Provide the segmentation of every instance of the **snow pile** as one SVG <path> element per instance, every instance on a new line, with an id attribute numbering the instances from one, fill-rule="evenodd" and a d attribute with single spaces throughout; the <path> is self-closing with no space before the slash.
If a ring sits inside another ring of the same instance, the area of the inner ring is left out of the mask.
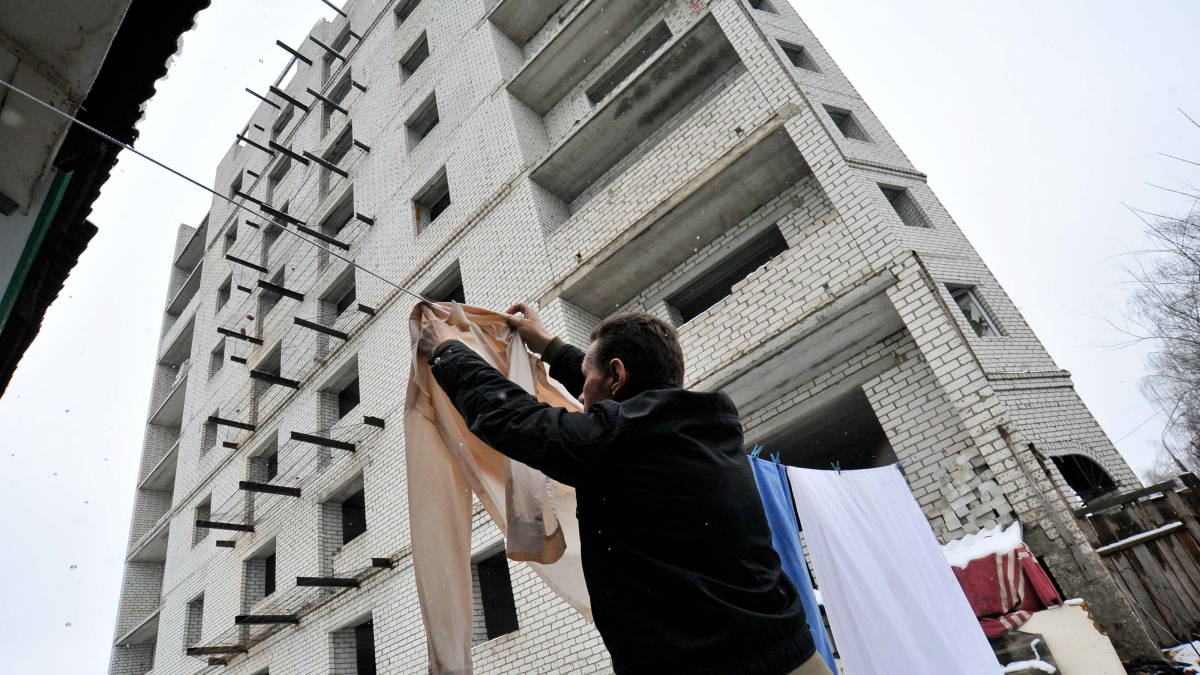
<path id="1" fill-rule="evenodd" d="M 1178 663 L 1185 664 L 1189 666 L 1188 672 L 1196 673 L 1200 673 L 1200 641 L 1194 641 L 1194 642 L 1182 644 L 1175 647 L 1163 650 L 1167 657 Z"/>
<path id="2" fill-rule="evenodd" d="M 1001 525 L 972 534 L 946 544 L 941 547 L 944 556 L 951 566 L 965 568 L 969 562 L 993 554 L 1000 554 L 1012 551 L 1023 543 L 1020 522 L 1015 522 L 1006 529 Z"/>
<path id="3" fill-rule="evenodd" d="M 1004 667 L 1004 673 L 1018 673 L 1028 671 L 1038 671 L 1052 674 L 1057 672 L 1056 666 L 1050 664 L 1040 659 L 1040 654 L 1038 653 L 1037 646 L 1041 641 L 1040 639 L 1033 639 L 1029 646 L 1033 652 L 1034 660 L 1017 661 L 1011 662 Z"/>

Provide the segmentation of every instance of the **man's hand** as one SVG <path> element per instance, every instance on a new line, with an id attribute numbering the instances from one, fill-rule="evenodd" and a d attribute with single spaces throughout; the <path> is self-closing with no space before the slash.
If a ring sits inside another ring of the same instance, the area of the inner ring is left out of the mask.
<path id="1" fill-rule="evenodd" d="M 517 303 L 505 311 L 509 315 L 508 322 L 510 327 L 516 330 L 529 349 L 540 355 L 554 337 L 543 325 L 536 310 L 527 304 L 523 303 Z"/>
<path id="2" fill-rule="evenodd" d="M 418 343 L 418 355 L 428 359 L 443 344 L 448 341 L 457 339 L 458 335 L 455 329 L 436 316 L 430 308 L 422 306 L 422 313 L 425 323 L 422 328 Z"/>

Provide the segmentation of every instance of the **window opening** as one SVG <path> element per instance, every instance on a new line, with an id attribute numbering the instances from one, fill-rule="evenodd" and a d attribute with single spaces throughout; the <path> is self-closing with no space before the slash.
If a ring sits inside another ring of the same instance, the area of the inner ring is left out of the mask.
<path id="1" fill-rule="evenodd" d="M 356 285 L 353 268 L 349 268 L 341 279 L 336 282 L 325 296 L 325 301 L 333 305 L 335 317 L 339 317 L 357 304 Z"/>
<path id="2" fill-rule="evenodd" d="M 220 371 L 224 364 L 225 358 L 225 339 L 221 338 L 216 347 L 210 354 L 209 372 L 208 376 L 210 380 Z"/>
<path id="3" fill-rule="evenodd" d="M 278 190 L 283 180 L 291 168 L 292 160 L 285 156 L 281 162 L 274 168 L 268 176 L 267 187 L 267 202 L 275 205 L 278 194 Z"/>
<path id="4" fill-rule="evenodd" d="M 604 99 L 651 57 L 655 53 L 671 39 L 672 34 L 664 21 L 654 27 L 596 81 L 586 92 L 588 98 L 594 105 Z"/>
<path id="5" fill-rule="evenodd" d="M 1086 504 L 1107 493 L 1116 491 L 1119 487 L 1113 478 L 1097 463 L 1086 456 L 1073 454 L 1060 456 L 1052 456 L 1051 459 L 1062 475 L 1064 480 Z"/>
<path id="6" fill-rule="evenodd" d="M 431 93 L 429 97 L 425 100 L 405 124 L 409 138 L 409 151 L 414 148 L 431 133 L 440 121 L 435 93 Z"/>
<path id="7" fill-rule="evenodd" d="M 778 14 L 777 10 L 774 7 L 768 0 L 747 0 L 750 7 L 756 10 L 774 14 Z"/>
<path id="8" fill-rule="evenodd" d="M 218 428 L 216 423 L 206 419 L 202 427 L 201 440 L 200 457 L 204 457 L 211 449 L 215 447 L 218 441 Z M 214 411 L 213 416 L 219 414 L 219 411 Z"/>
<path id="9" fill-rule="evenodd" d="M 232 282 L 232 276 L 229 276 L 219 288 L 217 294 L 217 299 L 215 312 L 220 312 L 231 298 Z"/>
<path id="10" fill-rule="evenodd" d="M 338 70 L 344 61 L 339 57 L 327 52 L 324 56 L 322 62 L 322 82 L 327 82 L 330 78 L 332 74 Z M 337 54 L 343 54 L 348 46 L 351 39 L 350 33 L 347 27 L 340 36 L 329 45 Z"/>
<path id="11" fill-rule="evenodd" d="M 230 186 L 229 193 L 230 198 L 236 197 L 238 193 L 242 191 L 243 183 L 243 179 L 242 172 L 239 170 L 238 174 Z"/>
<path id="12" fill-rule="evenodd" d="M 891 188 L 880 185 L 883 193 L 904 225 L 912 227 L 930 227 L 929 223 L 912 196 L 909 190 L 901 188 Z"/>
<path id="13" fill-rule="evenodd" d="M 357 671 L 356 675 L 377 675 L 377 667 L 375 659 L 373 621 L 369 621 L 354 628 L 355 658 Z"/>
<path id="14" fill-rule="evenodd" d="M 423 32 L 411 48 L 406 53 L 400 60 L 401 83 L 406 82 L 408 78 L 412 77 L 426 60 L 430 54 L 427 33 Z"/>
<path id="15" fill-rule="evenodd" d="M 732 294 L 733 287 L 771 260 L 788 249 L 788 245 L 777 226 L 772 225 L 720 261 L 694 281 L 665 300 L 679 315 L 682 324 L 690 321 Z"/>
<path id="16" fill-rule="evenodd" d="M 366 532 L 367 527 L 365 513 L 365 491 L 361 489 L 345 499 L 341 505 L 342 537 L 343 546 Z"/>
<path id="17" fill-rule="evenodd" d="M 465 305 L 465 290 L 462 278 L 460 265 L 456 262 L 453 266 L 428 288 L 424 293 L 425 297 L 436 302 L 457 302 Z"/>
<path id="18" fill-rule="evenodd" d="M 202 629 L 204 609 L 204 595 L 202 594 L 188 603 L 187 602 L 185 624 L 185 646 L 190 647 L 198 645 L 202 639 Z"/>
<path id="19" fill-rule="evenodd" d="M 359 405 L 360 401 L 359 379 L 356 377 L 338 392 L 338 419 L 342 419 L 350 412 Z"/>
<path id="20" fill-rule="evenodd" d="M 278 303 L 282 296 L 278 293 L 264 288 L 260 290 L 259 301 L 259 312 L 260 322 L 264 320 L 269 313 Z M 285 287 L 285 271 L 282 267 L 271 278 L 268 282 L 278 286 Z"/>
<path id="21" fill-rule="evenodd" d="M 211 517 L 211 494 L 194 508 L 193 529 L 193 535 L 192 546 L 194 547 L 207 536 L 209 529 L 198 525 L 198 521 L 208 521 Z"/>
<path id="22" fill-rule="evenodd" d="M 984 338 L 1001 336 L 1000 332 L 980 301 L 972 287 L 960 287 L 948 286 L 947 288 L 969 324 L 978 337 Z"/>
<path id="23" fill-rule="evenodd" d="M 278 449 L 276 449 L 267 455 L 265 463 L 266 465 L 266 477 L 267 481 L 274 479 L 278 474 L 278 468 L 279 456 Z"/>
<path id="24" fill-rule="evenodd" d="M 353 218 L 354 214 L 354 196 L 352 190 L 330 213 L 322 222 L 320 226 L 320 232 L 324 235 L 335 238 L 342 233 Z"/>
<path id="25" fill-rule="evenodd" d="M 871 140 L 854 115 L 850 111 L 825 105 L 825 110 L 840 132 L 846 138 L 868 142 Z"/>
<path id="26" fill-rule="evenodd" d="M 223 253 L 229 253 L 237 241 L 237 229 L 238 227 L 236 219 L 230 225 L 224 236 Z"/>
<path id="27" fill-rule="evenodd" d="M 473 644 L 478 644 L 517 631 L 519 627 L 508 564 L 504 549 L 502 548 L 496 551 L 482 555 L 472 562 L 475 612 L 475 625 L 473 633 Z"/>
<path id="28" fill-rule="evenodd" d="M 443 168 L 425 189 L 420 192 L 414 199 L 414 209 L 417 216 L 418 232 L 422 231 L 433 223 L 451 204 L 451 197 L 445 168 Z"/>
<path id="29" fill-rule="evenodd" d="M 295 110 L 294 105 L 288 104 L 276 121 L 272 127 L 271 140 L 278 141 L 283 135 L 294 116 Z"/>
<path id="30" fill-rule="evenodd" d="M 397 6 L 395 11 L 397 27 L 402 25 L 416 9 L 419 5 L 421 0 L 402 0 Z"/>
<path id="31" fill-rule="evenodd" d="M 803 47 L 779 40 L 777 42 L 792 65 L 805 70 L 816 72 L 820 72 L 810 55 L 808 50 Z"/>

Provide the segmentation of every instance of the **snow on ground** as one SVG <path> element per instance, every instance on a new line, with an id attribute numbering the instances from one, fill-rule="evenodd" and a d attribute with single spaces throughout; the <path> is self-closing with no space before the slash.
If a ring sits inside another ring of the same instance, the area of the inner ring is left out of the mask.
<path id="1" fill-rule="evenodd" d="M 1194 642 L 1182 644 L 1175 647 L 1163 650 L 1167 657 L 1177 662 L 1190 665 L 1189 672 L 1200 673 L 1200 641 L 1194 641 Z"/>

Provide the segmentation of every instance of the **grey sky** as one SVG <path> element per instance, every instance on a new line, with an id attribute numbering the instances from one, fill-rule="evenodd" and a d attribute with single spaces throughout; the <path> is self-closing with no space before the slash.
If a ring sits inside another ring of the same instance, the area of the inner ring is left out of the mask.
<path id="1" fill-rule="evenodd" d="M 1159 150 L 1200 161 L 1200 133 L 1175 108 L 1200 115 L 1200 85 L 1194 72 L 1200 53 L 1193 31 L 1200 22 L 1200 4 L 1190 0 L 1148 2 L 939 0 L 794 0 L 801 14 L 932 186 L 1024 313 L 1061 367 L 1070 370 L 1085 401 L 1137 471 L 1147 467 L 1162 427 L 1136 389 L 1144 352 L 1106 348 L 1119 339 L 1099 317 L 1110 306 L 1124 303 L 1115 256 L 1140 245 L 1143 227 L 1120 202 L 1161 213 L 1178 213 L 1188 202 L 1142 183 L 1200 182 L 1200 169 L 1155 155 Z M 134 157 L 124 156 L 92 214 L 101 230 L 73 273 L 0 403 L 0 550 L 0 642 L 6 649 L 5 672 L 28 674 L 99 673 L 107 664 L 153 366 L 176 226 L 199 223 L 211 200 L 200 191 Z M 298 43 L 317 19 L 332 13 L 317 0 L 216 0 L 185 40 L 182 53 L 147 110 L 138 147 L 205 182 L 257 103 L 242 88 L 265 89 L 287 60 L 274 39 Z"/>

